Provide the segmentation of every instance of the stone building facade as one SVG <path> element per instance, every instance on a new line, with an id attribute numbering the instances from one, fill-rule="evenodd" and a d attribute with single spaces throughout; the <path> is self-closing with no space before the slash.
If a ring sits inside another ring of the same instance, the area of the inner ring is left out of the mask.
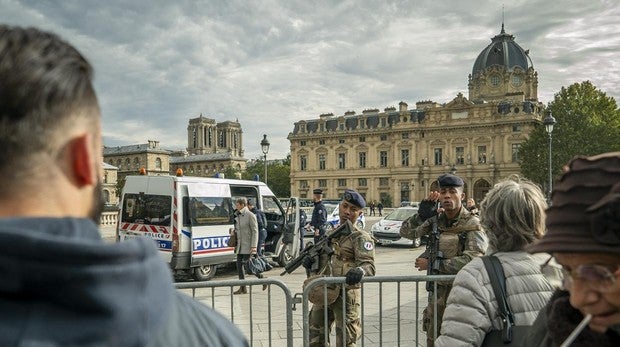
<path id="1" fill-rule="evenodd" d="M 242 156 L 244 155 L 242 138 L 243 132 L 239 121 L 231 121 L 217 122 L 213 119 L 208 118 L 201 116 L 189 120 L 188 131 L 188 145 L 186 151 L 173 153 L 170 159 L 170 170 L 172 174 L 180 167 L 186 175 L 197 176 L 212 176 L 224 170 L 230 166 L 240 171 L 245 171 L 247 160 Z"/>
<path id="2" fill-rule="evenodd" d="M 343 115 L 323 114 L 317 119 L 297 121 L 288 137 L 291 144 L 291 194 L 309 198 L 314 188 L 322 188 L 327 199 L 340 198 L 346 188 L 355 188 L 369 201 L 391 200 L 394 206 L 398 206 L 400 201 L 419 201 L 437 186 L 436 179 L 440 174 L 453 171 L 466 181 L 465 194 L 479 202 L 495 182 L 512 174 L 519 174 L 519 147 L 543 118 L 544 108 L 537 95 L 537 74 L 527 51 L 523 50 L 505 30 L 502 23 L 502 30 L 478 56 L 469 77 L 469 99 L 458 93 L 454 99 L 444 104 L 428 101 L 418 101 L 412 109 L 404 102 L 400 102 L 398 109 L 394 107 L 364 110 L 360 115 L 350 110 Z"/>
<path id="3" fill-rule="evenodd" d="M 150 140 L 145 144 L 141 144 L 111 147 L 103 147 L 104 163 L 115 166 L 118 170 L 118 180 L 123 180 L 126 175 L 135 175 L 139 174 L 141 168 L 145 168 L 147 175 L 168 175 L 170 172 L 170 157 L 171 151 L 160 147 L 159 141 Z"/>

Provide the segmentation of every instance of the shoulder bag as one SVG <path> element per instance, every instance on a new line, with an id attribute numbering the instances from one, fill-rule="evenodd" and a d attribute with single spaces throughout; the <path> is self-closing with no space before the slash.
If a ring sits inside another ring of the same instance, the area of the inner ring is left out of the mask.
<path id="1" fill-rule="evenodd" d="M 229 236 L 228 242 L 227 243 L 229 247 L 236 247 L 237 245 L 237 235 L 236 231 L 232 231 Z"/>
<path id="2" fill-rule="evenodd" d="M 511 346 L 520 346 L 522 341 L 524 341 L 531 326 L 515 326 L 513 314 L 508 302 L 506 295 L 506 278 L 501 263 L 497 257 L 492 255 L 481 257 L 489 276 L 493 291 L 498 303 L 500 317 L 502 318 L 503 330 L 491 330 L 486 336 L 481 346 L 486 347 Z"/>

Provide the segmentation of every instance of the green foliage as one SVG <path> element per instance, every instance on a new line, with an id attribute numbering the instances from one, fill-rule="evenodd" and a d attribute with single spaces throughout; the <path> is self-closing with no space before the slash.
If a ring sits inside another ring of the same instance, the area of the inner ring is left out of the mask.
<path id="1" fill-rule="evenodd" d="M 388 207 L 393 206 L 393 200 L 391 195 L 390 194 L 386 194 L 382 196 L 381 197 L 381 203 L 382 203 L 384 207 Z"/>
<path id="2" fill-rule="evenodd" d="M 271 190 L 275 193 L 277 197 L 290 197 L 290 153 L 283 162 L 277 161 L 268 162 L 267 169 L 267 183 Z M 264 181 L 264 160 L 261 158 L 247 164 L 246 170 L 243 174 L 243 179 L 254 180 L 257 174 L 261 181 Z"/>
<path id="3" fill-rule="evenodd" d="M 115 186 L 115 190 L 116 196 L 121 197 L 122 192 L 122 188 L 123 190 L 125 184 L 126 178 L 127 177 L 123 176 L 118 178 Z"/>
<path id="4" fill-rule="evenodd" d="M 591 82 L 586 81 L 561 88 L 560 92 L 555 95 L 553 101 L 549 103 L 548 109 L 556 120 L 552 135 L 552 175 L 555 180 L 562 171 L 562 167 L 576 155 L 593 155 L 601 153 L 620 150 L 620 111 L 614 98 L 597 89 Z M 529 139 L 523 143 L 520 149 L 521 167 L 522 174 L 532 180 L 546 187 L 548 182 L 549 150 L 549 138 L 544 125 L 540 124 L 530 135 Z"/>

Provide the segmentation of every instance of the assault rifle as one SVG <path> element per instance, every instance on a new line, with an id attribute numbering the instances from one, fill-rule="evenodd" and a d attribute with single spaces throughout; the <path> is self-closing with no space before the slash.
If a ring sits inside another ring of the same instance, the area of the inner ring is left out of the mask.
<path id="1" fill-rule="evenodd" d="M 290 274 L 303 264 L 305 259 L 308 258 L 315 259 L 313 265 L 313 269 L 318 270 L 319 263 L 318 259 L 321 254 L 326 254 L 330 255 L 334 252 L 331 248 L 331 241 L 332 239 L 351 234 L 353 226 L 349 220 L 346 220 L 346 222 L 341 224 L 339 227 L 330 232 L 325 234 L 321 240 L 315 244 L 312 244 L 308 246 L 301 252 L 299 256 L 292 260 L 285 266 L 284 270 L 280 275 Z"/>
<path id="2" fill-rule="evenodd" d="M 427 275 L 434 275 L 438 274 L 440 260 L 444 257 L 442 252 L 439 249 L 439 238 L 440 234 L 438 228 L 438 220 L 439 214 L 436 212 L 439 207 L 439 202 L 435 203 L 433 207 L 427 206 L 421 206 L 427 202 L 423 202 L 420 206 L 421 217 L 431 218 L 432 226 L 432 230 L 427 239 L 427 244 L 425 254 L 427 256 L 428 262 Z M 425 283 L 427 292 L 433 292 L 433 283 L 429 281 Z"/>

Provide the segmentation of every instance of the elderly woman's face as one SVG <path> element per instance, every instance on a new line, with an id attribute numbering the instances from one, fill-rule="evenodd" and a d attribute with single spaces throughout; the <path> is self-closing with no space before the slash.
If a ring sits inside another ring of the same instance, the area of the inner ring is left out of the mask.
<path id="1" fill-rule="evenodd" d="M 591 313 L 593 317 L 589 325 L 592 330 L 602 333 L 609 327 L 620 323 L 620 255 L 597 253 L 557 253 L 553 255 L 558 263 L 562 265 L 566 273 L 564 283 L 570 294 L 570 302 L 572 306 L 580 310 L 585 315 Z"/>

